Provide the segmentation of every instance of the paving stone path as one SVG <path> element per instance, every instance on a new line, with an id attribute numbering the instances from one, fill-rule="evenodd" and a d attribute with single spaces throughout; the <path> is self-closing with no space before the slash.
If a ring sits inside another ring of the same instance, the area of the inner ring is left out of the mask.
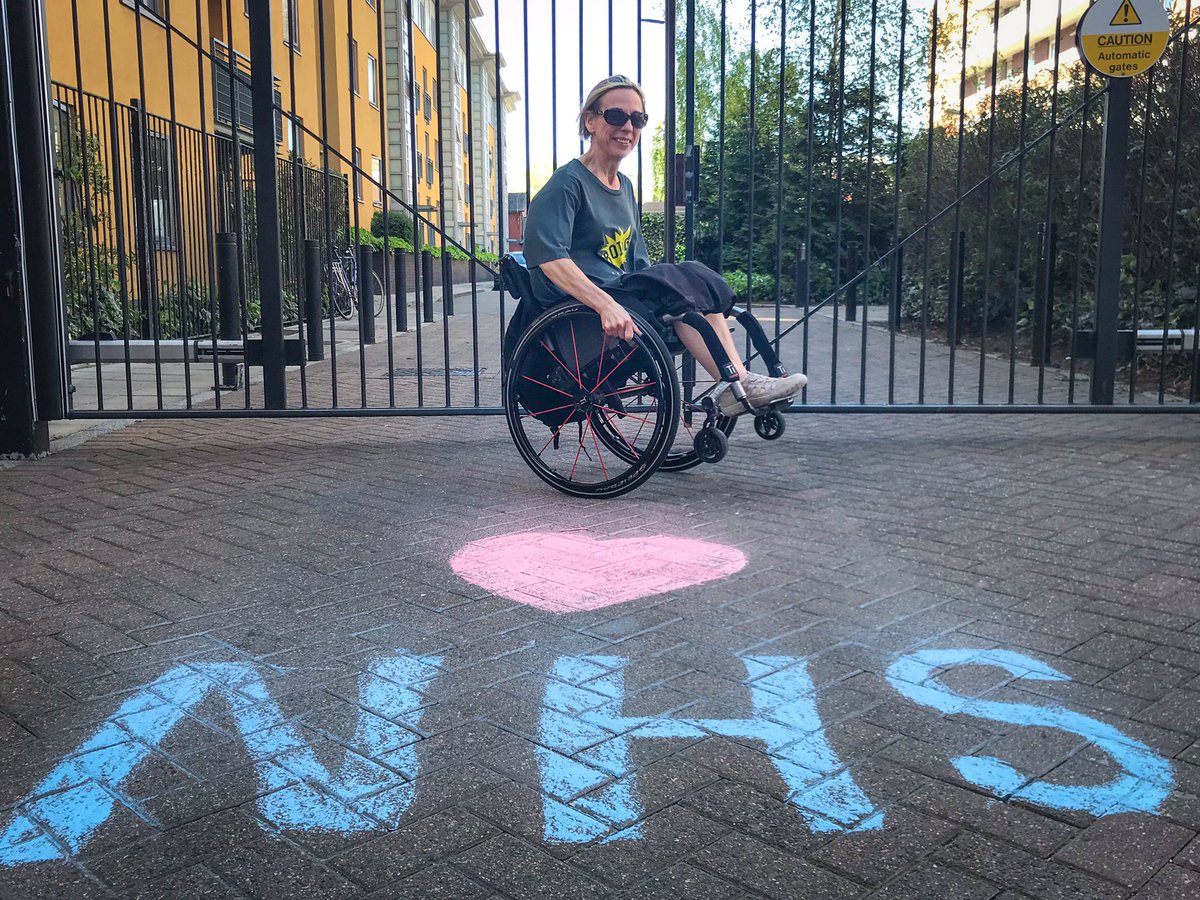
<path id="1" fill-rule="evenodd" d="M 1200 421 L 1187 416 L 795 416 L 773 445 L 740 427 L 722 464 L 656 478 L 615 502 L 557 496 L 524 468 L 498 418 L 142 422 L 0 473 L 0 897 L 9 898 L 725 898 L 1183 898 L 1200 896 Z M 709 542 L 723 565 L 745 559 L 733 574 L 574 612 L 514 601 L 513 581 L 487 587 L 457 575 L 451 560 L 472 543 L 524 532 L 564 534 L 583 548 L 576 562 L 506 571 L 529 590 L 553 598 L 556 586 L 650 583 L 649 572 L 697 581 L 651 551 L 662 537 Z"/>

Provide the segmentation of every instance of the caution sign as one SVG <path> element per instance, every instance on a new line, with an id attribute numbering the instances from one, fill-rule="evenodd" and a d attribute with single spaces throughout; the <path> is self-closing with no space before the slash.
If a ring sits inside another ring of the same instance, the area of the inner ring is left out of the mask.
<path id="1" fill-rule="evenodd" d="M 1083 15 L 1077 29 L 1077 40 L 1081 54 L 1090 66 L 1100 74 L 1112 77 L 1132 77 L 1145 71 L 1159 59 L 1165 50 L 1169 33 L 1168 15 L 1161 0 L 1097 0 Z"/>

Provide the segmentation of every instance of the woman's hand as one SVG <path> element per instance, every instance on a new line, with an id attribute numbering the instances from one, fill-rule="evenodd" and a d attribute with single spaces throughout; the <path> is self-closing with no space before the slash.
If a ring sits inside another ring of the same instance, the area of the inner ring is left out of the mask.
<path id="1" fill-rule="evenodd" d="M 631 340 L 634 335 L 641 335 L 641 331 L 634 322 L 628 310 L 609 295 L 608 302 L 598 311 L 600 316 L 604 335 L 623 340 Z"/>

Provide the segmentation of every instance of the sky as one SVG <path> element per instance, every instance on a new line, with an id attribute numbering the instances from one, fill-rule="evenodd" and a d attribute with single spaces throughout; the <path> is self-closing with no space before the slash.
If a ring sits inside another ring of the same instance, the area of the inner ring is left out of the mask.
<path id="1" fill-rule="evenodd" d="M 484 14 L 474 22 L 489 48 L 494 48 L 497 13 L 500 24 L 500 49 L 506 65 L 500 72 L 507 88 L 522 95 L 516 109 L 506 117 L 507 155 L 505 170 L 509 192 L 520 192 L 526 188 L 526 110 L 529 118 L 528 167 L 535 191 L 555 168 L 581 153 L 575 122 L 584 93 L 606 76 L 617 72 L 641 80 L 651 121 L 643 134 L 642 146 L 621 167 L 638 185 L 639 160 L 642 167 L 645 197 L 649 199 L 653 185 L 650 167 L 652 139 L 661 126 L 665 100 L 665 49 L 664 0 L 478 0 Z M 748 41 L 751 0 L 725 0 L 731 47 Z M 763 12 L 768 3 L 758 0 L 757 43 L 762 48 L 778 47 L 778 31 L 770 26 Z M 909 15 L 927 17 L 929 0 L 908 0 Z M 528 23 L 529 69 L 526 83 L 524 38 L 526 17 Z M 583 36 L 583 88 L 580 84 L 580 32 Z M 676 0 L 682 20 L 686 0 Z M 715 9 L 720 0 L 709 0 Z"/>
<path id="2" fill-rule="evenodd" d="M 529 119 L 529 169 L 535 190 L 555 168 L 581 153 L 576 121 L 580 105 L 580 0 L 479 0 L 485 14 L 474 23 L 490 48 L 495 44 L 496 7 L 499 11 L 501 53 L 506 64 L 500 74 L 507 88 L 522 95 L 515 111 L 506 117 L 506 179 L 509 192 L 524 191 L 526 175 L 526 111 Z M 583 92 L 613 72 L 639 79 L 638 38 L 638 0 L 583 0 Z M 638 161 L 641 156 L 646 196 L 651 192 L 650 145 L 655 128 L 661 123 L 664 100 L 664 25 L 652 20 L 662 20 L 662 0 L 641 0 L 641 80 L 651 121 L 644 133 L 643 145 L 621 167 L 637 185 Z M 528 9 L 529 72 L 526 86 L 524 39 L 525 4 Z M 557 36 L 553 55 L 551 34 Z"/>

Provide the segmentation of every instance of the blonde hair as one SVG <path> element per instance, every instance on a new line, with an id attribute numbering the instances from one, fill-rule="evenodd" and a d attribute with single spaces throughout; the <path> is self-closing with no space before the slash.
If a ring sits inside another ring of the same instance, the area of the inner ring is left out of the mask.
<path id="1" fill-rule="evenodd" d="M 613 75 L 594 85 L 581 108 L 578 118 L 578 125 L 580 137 L 585 140 L 591 136 L 586 126 L 588 114 L 598 115 L 600 111 L 598 105 L 601 98 L 610 91 L 623 88 L 633 89 L 642 101 L 644 111 L 646 103 L 644 92 L 636 82 L 624 75 Z"/>

